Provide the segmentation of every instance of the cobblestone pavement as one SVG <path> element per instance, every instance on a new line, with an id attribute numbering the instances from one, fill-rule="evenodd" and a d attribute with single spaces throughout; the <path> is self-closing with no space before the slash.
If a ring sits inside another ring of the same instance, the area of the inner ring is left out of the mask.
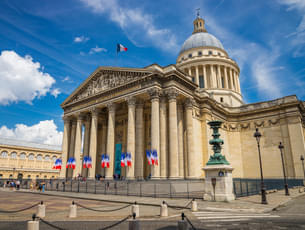
<path id="1" fill-rule="evenodd" d="M 0 210 L 15 210 L 28 207 L 42 200 L 46 206 L 46 220 L 68 229 L 98 229 L 123 218 L 131 213 L 131 206 L 115 212 L 95 212 L 78 207 L 78 217 L 75 219 L 68 218 L 69 206 L 73 200 L 87 207 L 102 210 L 107 210 L 122 207 L 129 203 L 136 201 L 140 204 L 140 213 L 141 229 L 176 229 L 182 210 L 186 214 L 197 229 L 305 229 L 305 208 L 300 208 L 305 206 L 305 199 L 304 192 L 300 193 L 298 189 L 290 189 L 290 197 L 284 196 L 284 191 L 280 191 L 273 193 L 267 194 L 268 205 L 264 205 L 260 204 L 260 196 L 243 197 L 229 203 L 217 202 L 208 202 L 197 199 L 199 212 L 192 212 L 186 209 L 183 210 L 179 209 L 169 208 L 169 217 L 164 218 L 160 218 L 160 205 L 163 199 L 159 198 L 137 197 L 93 194 L 73 193 L 47 192 L 43 193 L 24 191 L 13 191 L 0 189 Z M 25 229 L 26 221 L 30 219 L 32 214 L 36 212 L 37 207 L 18 213 L 0 213 L 0 229 Z M 184 207 L 190 200 L 182 199 L 167 199 L 166 201 L 171 205 Z M 111 229 L 128 229 L 128 223 L 126 222 L 117 227 Z M 53 229 L 42 223 L 41 222 L 41 229 Z M 285 214 L 286 205 L 291 205 L 287 208 L 289 214 Z M 294 201 L 303 198 L 303 203 Z M 302 213 L 297 213 L 295 206 Z M 270 212 L 274 209 L 279 211 Z"/>

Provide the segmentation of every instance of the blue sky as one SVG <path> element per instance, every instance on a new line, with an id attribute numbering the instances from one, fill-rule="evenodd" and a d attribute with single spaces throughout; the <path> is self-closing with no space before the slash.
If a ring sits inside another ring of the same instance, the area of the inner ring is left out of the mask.
<path id="1" fill-rule="evenodd" d="M 50 144 L 60 144 L 63 127 L 61 104 L 67 96 L 99 66 L 143 67 L 155 63 L 162 65 L 174 64 L 183 43 L 192 32 L 192 22 L 195 17 L 197 8 L 201 8 L 201 16 L 205 19 L 208 32 L 216 36 L 223 44 L 230 57 L 236 60 L 241 69 L 241 87 L 245 102 L 249 103 L 273 99 L 288 95 L 296 94 L 300 100 L 305 100 L 305 0 L 274 0 L 270 1 L 260 0 L 191 0 L 187 1 L 179 0 L 138 1 L 132 0 L 55 0 L 51 1 L 19 0 L 0 0 L 0 136 Z M 128 47 L 128 51 L 117 56 L 115 51 L 117 42 Z"/>

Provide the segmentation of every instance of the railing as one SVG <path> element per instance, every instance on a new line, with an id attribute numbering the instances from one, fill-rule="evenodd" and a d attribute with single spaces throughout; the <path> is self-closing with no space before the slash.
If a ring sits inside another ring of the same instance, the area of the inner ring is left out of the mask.
<path id="1" fill-rule="evenodd" d="M 261 180 L 259 179 L 236 178 L 235 178 L 233 180 L 233 187 L 236 197 L 240 197 L 254 195 L 259 194 L 261 191 Z M 266 190 L 272 190 L 276 189 L 279 190 L 284 189 L 284 182 L 282 178 L 277 178 L 275 179 L 264 179 L 264 184 L 266 188 Z M 303 179 L 287 179 L 288 187 L 290 188 L 296 186 L 303 186 Z"/>
<path id="2" fill-rule="evenodd" d="M 124 181 L 116 180 L 103 180 L 101 181 L 95 180 L 67 179 L 69 180 L 57 179 L 53 179 L 41 180 L 37 179 L 36 182 L 45 184 L 44 189 L 47 191 L 54 191 L 69 192 L 84 193 L 103 194 L 132 196 L 149 197 L 172 198 L 186 198 L 190 199 L 194 198 L 199 199 L 203 197 L 204 189 L 204 180 L 172 180 L 146 181 L 128 180 Z M 39 189 L 29 180 L 24 178 L 21 182 L 20 188 L 27 189 Z M 2 184 L 7 180 L 3 179 L 0 179 L 0 184 Z"/>

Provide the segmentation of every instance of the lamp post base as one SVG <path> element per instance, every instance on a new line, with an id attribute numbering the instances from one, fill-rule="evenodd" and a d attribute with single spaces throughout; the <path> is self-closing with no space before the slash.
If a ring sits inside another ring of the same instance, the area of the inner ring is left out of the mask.
<path id="1" fill-rule="evenodd" d="M 287 196 L 291 195 L 289 193 L 288 187 L 288 184 L 285 184 L 285 195 Z"/>

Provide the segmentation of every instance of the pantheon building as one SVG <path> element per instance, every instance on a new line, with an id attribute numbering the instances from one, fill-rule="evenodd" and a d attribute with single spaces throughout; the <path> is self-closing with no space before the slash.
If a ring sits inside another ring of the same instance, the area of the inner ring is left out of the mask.
<path id="1" fill-rule="evenodd" d="M 283 174 L 280 151 L 278 147 L 280 140 L 284 146 L 284 161 L 288 178 L 302 178 L 303 174 L 300 158 L 305 152 L 305 103 L 293 95 L 273 100 L 248 104 L 244 103 L 240 86 L 240 70 L 238 65 L 228 54 L 219 40 L 205 29 L 205 21 L 198 16 L 193 22 L 194 28 L 192 35 L 186 39 L 174 64 L 163 67 L 155 64 L 142 68 L 98 67 L 61 105 L 64 111 L 64 131 L 62 149 L 62 158 L 63 166 L 59 177 L 74 177 L 80 175 L 91 178 L 100 175 L 111 180 L 115 174 L 128 179 L 144 179 L 148 177 L 154 179 L 196 179 L 204 177 L 203 168 L 213 151 L 209 141 L 212 137 L 212 131 L 207 123 L 212 120 L 223 120 L 220 132 L 224 143 L 222 151 L 234 169 L 233 178 L 258 178 L 260 173 L 257 143 L 253 135 L 257 127 L 262 135 L 260 142 L 264 176 L 268 178 L 280 178 Z M 130 167 L 120 167 L 121 152 L 130 152 L 132 163 Z M 156 150 L 158 157 L 158 165 L 149 165 L 146 150 Z M 101 168 L 101 154 L 109 155 L 109 168 Z M 90 156 L 92 160 L 92 167 L 88 169 L 82 167 L 84 156 Z M 67 159 L 75 157 L 76 166 L 74 170 L 66 167 Z"/>

